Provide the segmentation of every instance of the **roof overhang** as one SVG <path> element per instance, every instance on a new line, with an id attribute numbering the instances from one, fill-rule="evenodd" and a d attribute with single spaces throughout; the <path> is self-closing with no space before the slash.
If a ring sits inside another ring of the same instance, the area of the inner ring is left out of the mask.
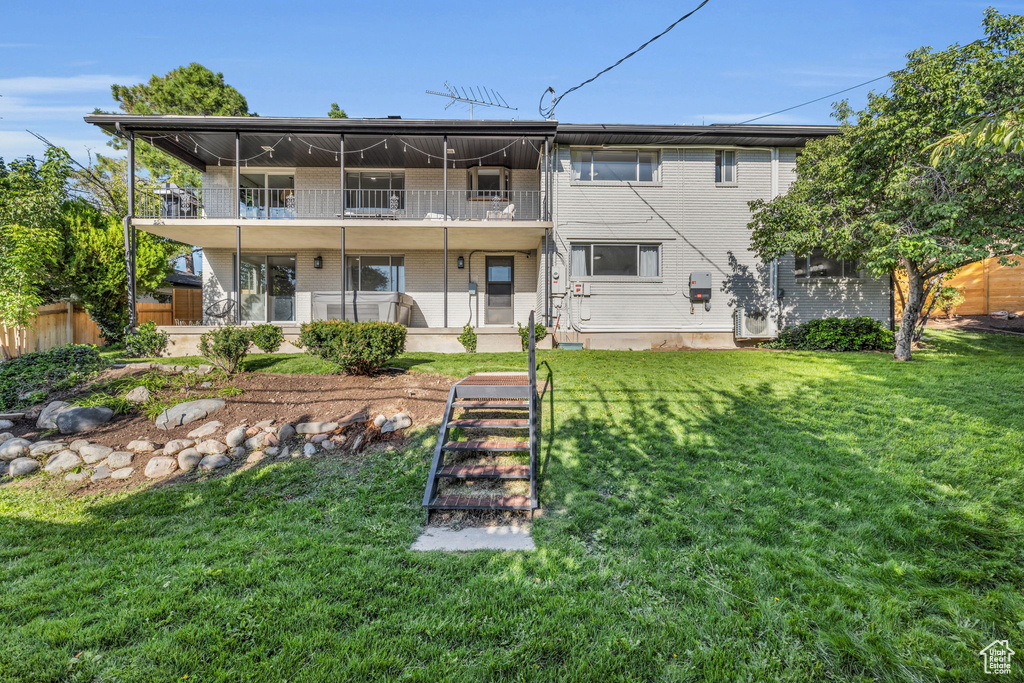
<path id="1" fill-rule="evenodd" d="M 717 124 L 706 126 L 668 125 L 594 124 L 559 124 L 555 139 L 558 144 L 596 146 L 609 145 L 652 145 L 665 146 L 706 145 L 710 146 L 723 145 L 771 147 L 801 147 L 809 140 L 837 134 L 840 129 L 836 126 L 818 125 L 814 126 L 746 125 Z"/>

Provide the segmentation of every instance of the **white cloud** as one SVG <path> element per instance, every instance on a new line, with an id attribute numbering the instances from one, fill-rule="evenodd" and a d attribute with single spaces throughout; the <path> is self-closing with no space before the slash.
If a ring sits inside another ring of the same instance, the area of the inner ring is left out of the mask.
<path id="1" fill-rule="evenodd" d="M 101 74 L 83 74 L 68 77 L 28 76 L 8 78 L 0 78 L 0 95 L 58 95 L 77 92 L 89 92 L 108 91 L 113 83 L 134 83 L 140 80 L 137 76 L 121 76 Z"/>
<path id="2" fill-rule="evenodd" d="M 31 99 L 20 97 L 2 97 L 0 101 L 0 118 L 7 120 L 51 120 L 55 119 L 66 120 L 70 118 L 79 118 L 91 112 L 95 107 L 84 105 L 62 105 L 33 103 Z"/>
<path id="3" fill-rule="evenodd" d="M 37 158 L 42 158 L 47 148 L 46 144 L 39 140 L 30 133 L 23 130 L 0 130 L 0 156 L 7 160 L 33 155 Z M 40 130 L 40 134 L 55 145 L 65 148 L 74 158 L 83 163 L 87 162 L 89 150 L 111 156 L 117 156 L 120 154 L 106 146 L 106 137 L 97 130 L 94 137 L 79 138 L 69 137 L 58 134 L 51 135 L 45 130 Z"/>

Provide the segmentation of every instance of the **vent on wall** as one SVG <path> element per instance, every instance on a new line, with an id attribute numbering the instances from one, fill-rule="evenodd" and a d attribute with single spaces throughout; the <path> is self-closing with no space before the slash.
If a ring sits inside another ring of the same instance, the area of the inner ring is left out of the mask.
<path id="1" fill-rule="evenodd" d="M 758 311 L 749 311 L 743 307 L 736 310 L 735 321 L 735 338 L 740 339 L 768 339 L 776 337 L 778 333 L 776 322 L 769 313 Z"/>

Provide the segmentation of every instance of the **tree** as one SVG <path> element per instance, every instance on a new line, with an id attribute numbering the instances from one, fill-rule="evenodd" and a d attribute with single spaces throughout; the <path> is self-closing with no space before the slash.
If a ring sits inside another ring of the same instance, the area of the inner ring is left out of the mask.
<path id="1" fill-rule="evenodd" d="M 50 292 L 50 275 L 56 266 L 54 246 L 60 242 L 61 208 L 66 199 L 67 180 L 70 173 L 67 154 L 62 150 L 49 148 L 42 163 L 37 164 L 33 157 L 6 165 L 0 158 L 0 325 L 15 328 L 15 348 L 23 351 L 24 341 L 21 331 L 32 325 L 38 306 L 45 302 Z M 8 350 L 0 347 L 0 353 L 8 356 Z"/>
<path id="2" fill-rule="evenodd" d="M 1018 112 L 1005 112 L 991 117 L 984 117 L 973 121 L 931 146 L 931 162 L 933 166 L 938 165 L 944 157 L 948 155 L 958 147 L 971 146 L 981 148 L 990 147 L 1003 154 L 1024 155 L 1024 121 Z"/>
<path id="3" fill-rule="evenodd" d="M 906 68 L 892 74 L 892 85 L 885 94 L 869 93 L 867 108 L 855 113 L 845 101 L 834 106 L 841 132 L 828 138 L 808 142 L 797 163 L 797 180 L 787 194 L 770 201 L 752 201 L 752 250 L 765 260 L 820 247 L 831 257 L 859 259 L 876 277 L 904 271 L 908 289 L 894 355 L 897 360 L 910 360 L 915 325 L 930 291 L 945 273 L 982 258 L 1024 253 L 1024 170 L 1019 153 L 1003 154 L 991 147 L 957 146 L 932 165 L 929 148 L 973 118 L 1017 109 L 1024 98 L 1024 16 L 1002 15 L 990 8 L 984 16 L 985 38 L 936 52 L 924 47 L 909 54 Z"/>
<path id="4" fill-rule="evenodd" d="M 339 107 L 338 103 L 332 103 L 330 111 L 328 113 L 329 118 L 335 118 L 344 119 L 348 118 L 347 113 Z"/>

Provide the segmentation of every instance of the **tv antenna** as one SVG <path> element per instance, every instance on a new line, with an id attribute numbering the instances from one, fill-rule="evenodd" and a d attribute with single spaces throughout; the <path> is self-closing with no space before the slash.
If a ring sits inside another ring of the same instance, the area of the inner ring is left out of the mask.
<path id="1" fill-rule="evenodd" d="M 472 87 L 468 89 L 455 87 L 445 80 L 444 85 L 447 92 L 442 92 L 427 90 L 427 94 L 449 98 L 449 102 L 445 106 L 445 110 L 457 102 L 468 104 L 470 109 L 470 119 L 473 119 L 473 106 L 496 107 L 514 110 L 518 108 L 510 106 L 500 93 L 482 86 Z"/>

